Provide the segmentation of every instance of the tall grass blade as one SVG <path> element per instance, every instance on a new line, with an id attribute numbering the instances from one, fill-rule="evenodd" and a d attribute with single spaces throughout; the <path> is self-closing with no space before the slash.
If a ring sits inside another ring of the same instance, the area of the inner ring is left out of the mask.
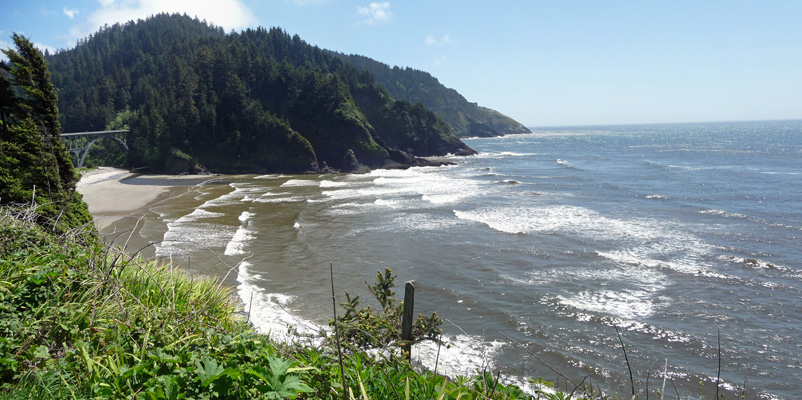
<path id="1" fill-rule="evenodd" d="M 631 388 L 633 399 L 636 397 L 635 392 L 634 380 L 632 371 L 630 363 L 627 355 L 625 346 L 620 334 L 619 329 L 616 324 L 614 326 L 624 354 L 625 359 L 628 369 L 630 378 Z"/>

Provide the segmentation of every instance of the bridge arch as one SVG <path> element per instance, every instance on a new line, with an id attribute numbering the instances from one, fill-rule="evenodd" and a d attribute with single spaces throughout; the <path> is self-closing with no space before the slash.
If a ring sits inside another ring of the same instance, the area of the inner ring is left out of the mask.
<path id="1" fill-rule="evenodd" d="M 80 155 L 76 154 L 78 161 L 77 167 L 79 168 L 82 167 L 88 154 L 91 147 L 94 143 L 102 139 L 110 139 L 117 144 L 117 145 L 123 153 L 127 154 L 128 149 L 127 144 L 123 141 L 115 137 L 111 136 L 104 136 L 95 138 L 88 142 L 85 148 L 81 151 Z"/>
<path id="2" fill-rule="evenodd" d="M 120 149 L 126 154 L 128 150 L 126 142 L 126 134 L 130 131 L 126 130 L 115 130 L 111 131 L 82 132 L 74 133 L 64 133 L 60 135 L 65 146 L 69 152 L 75 155 L 76 163 L 76 167 L 82 167 L 88 154 L 89 150 L 94 143 L 101 139 L 110 139 L 115 142 Z"/>

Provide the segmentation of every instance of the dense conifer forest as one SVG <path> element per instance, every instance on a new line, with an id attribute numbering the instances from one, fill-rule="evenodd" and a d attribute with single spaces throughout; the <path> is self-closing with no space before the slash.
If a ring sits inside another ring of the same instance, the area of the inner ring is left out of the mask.
<path id="1" fill-rule="evenodd" d="M 106 26 L 71 49 L 47 56 L 54 86 L 58 88 L 63 127 L 66 132 L 130 128 L 126 166 L 166 172 L 192 172 L 206 168 L 220 172 L 304 172 L 331 169 L 350 171 L 367 168 L 396 167 L 425 164 L 419 157 L 453 154 L 466 155 L 475 153 L 456 138 L 450 126 L 422 104 L 394 99 L 368 71 L 359 69 L 336 54 L 314 47 L 278 28 L 260 28 L 228 33 L 219 28 L 186 16 L 161 14 L 146 20 Z M 100 162 L 107 163 L 118 157 L 113 149 Z M 103 149 L 93 152 L 103 158 Z"/>

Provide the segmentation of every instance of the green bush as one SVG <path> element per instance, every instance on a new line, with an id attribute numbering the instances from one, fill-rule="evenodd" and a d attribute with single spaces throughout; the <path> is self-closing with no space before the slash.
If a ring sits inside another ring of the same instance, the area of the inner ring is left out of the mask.
<path id="1" fill-rule="evenodd" d="M 377 348 L 386 348 L 390 346 L 402 346 L 408 343 L 401 340 L 401 328 L 403 308 L 403 303 L 396 303 L 394 290 L 396 277 L 388 267 L 382 273 L 378 271 L 375 284 L 368 285 L 368 289 L 382 309 L 377 310 L 370 307 L 360 307 L 360 296 L 352 297 L 349 292 L 345 291 L 346 301 L 340 304 L 345 310 L 345 314 L 338 317 L 337 323 L 343 343 L 351 349 L 358 349 L 365 350 Z M 442 332 L 441 327 L 443 322 L 434 311 L 428 318 L 420 314 L 414 323 L 412 334 L 412 344 L 425 340 L 436 340 Z M 330 325 L 334 325 L 334 321 L 330 321 Z"/>

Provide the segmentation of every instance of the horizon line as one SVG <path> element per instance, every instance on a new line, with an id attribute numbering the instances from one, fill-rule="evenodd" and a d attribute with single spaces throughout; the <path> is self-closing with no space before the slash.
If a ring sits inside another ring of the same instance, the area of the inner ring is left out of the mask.
<path id="1" fill-rule="evenodd" d="M 609 123 L 587 124 L 563 125 L 525 125 L 526 128 L 531 129 L 562 128 L 602 127 L 625 126 L 638 126 L 661 125 L 703 124 L 734 123 L 767 122 L 785 122 L 802 121 L 802 117 L 800 118 L 764 119 L 746 120 L 723 120 L 695 121 L 673 122 L 644 122 L 622 123 Z"/>

